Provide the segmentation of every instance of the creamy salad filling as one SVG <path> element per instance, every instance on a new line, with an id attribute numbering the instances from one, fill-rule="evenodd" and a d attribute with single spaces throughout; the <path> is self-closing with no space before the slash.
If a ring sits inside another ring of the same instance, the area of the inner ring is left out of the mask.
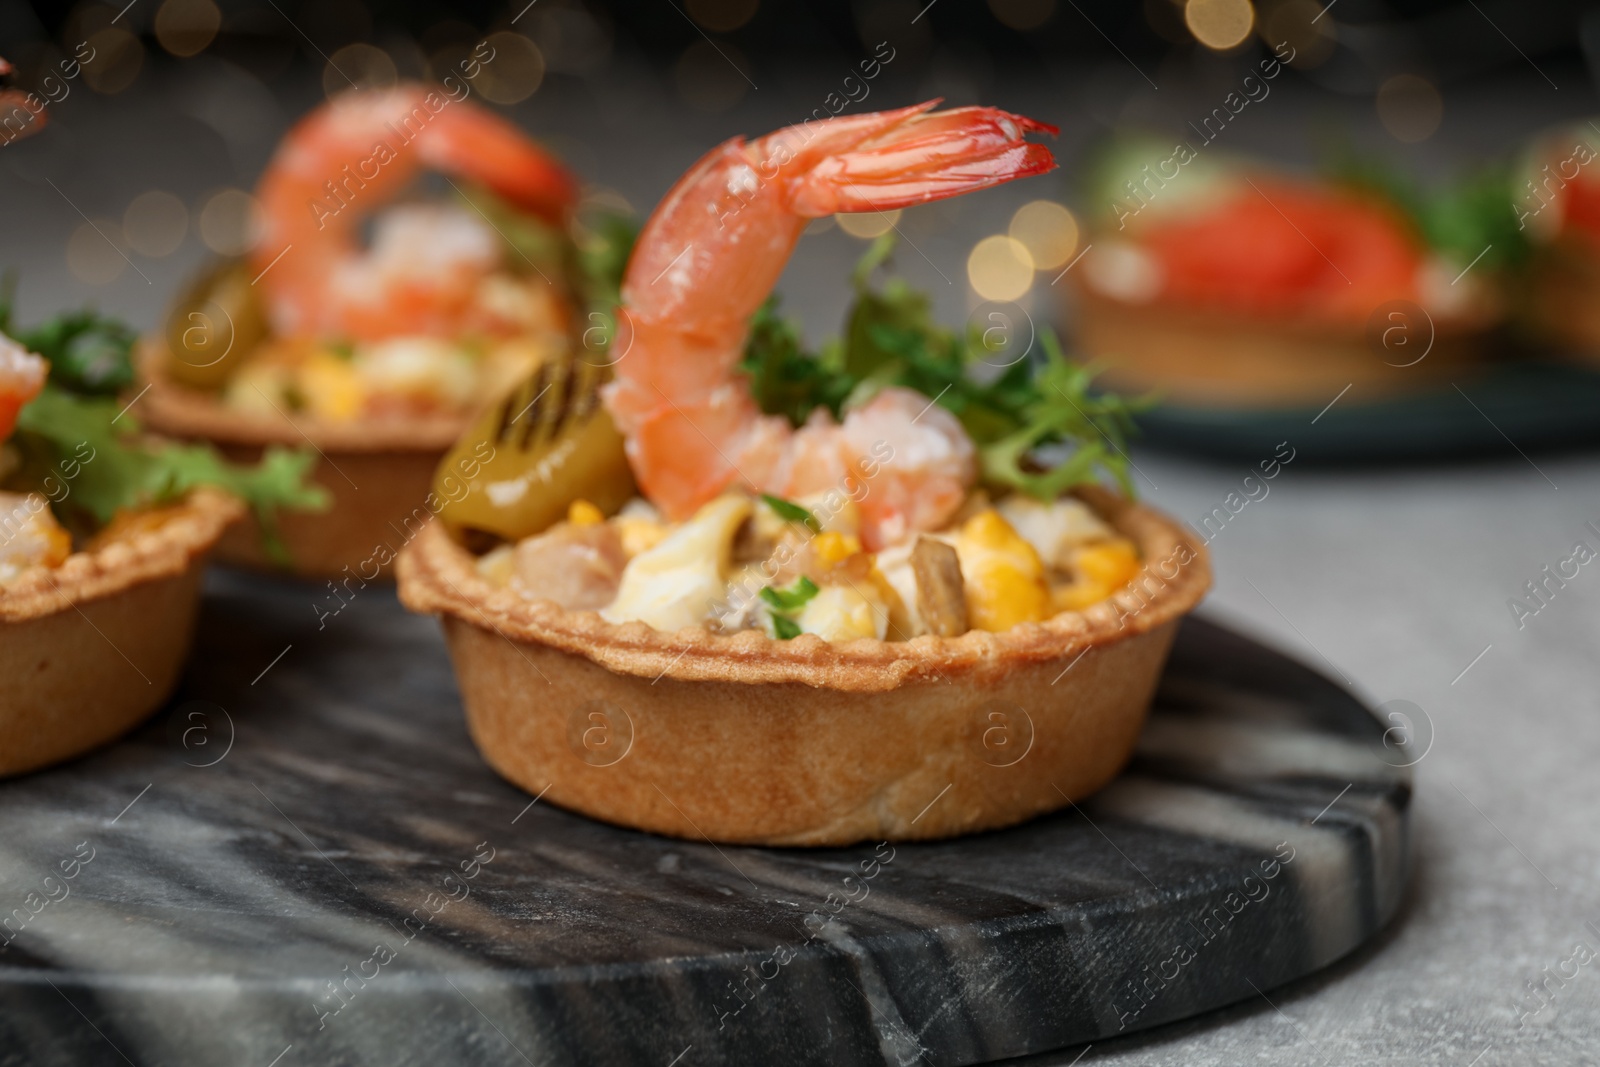
<path id="1" fill-rule="evenodd" d="M 1045 503 L 1016 492 L 993 500 L 982 489 L 971 494 L 946 528 L 914 535 L 873 552 L 862 548 L 856 504 L 833 493 L 794 501 L 732 493 L 714 499 L 683 523 L 668 524 L 648 502 L 637 497 L 610 518 L 585 500 L 572 503 L 566 520 L 541 533 L 494 549 L 476 560 L 484 579 L 533 601 L 549 601 L 567 609 L 596 611 L 610 622 L 640 621 L 666 632 L 697 626 L 724 633 L 755 629 L 784 640 L 809 632 L 832 642 L 858 639 L 905 640 L 924 634 L 954 636 L 972 629 L 998 632 L 1098 603 L 1132 580 L 1141 565 L 1138 549 L 1080 500 L 1068 497 Z"/>

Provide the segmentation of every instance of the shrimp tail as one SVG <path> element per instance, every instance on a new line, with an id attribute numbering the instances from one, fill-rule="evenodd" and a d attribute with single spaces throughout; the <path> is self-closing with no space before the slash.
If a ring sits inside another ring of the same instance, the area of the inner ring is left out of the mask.
<path id="1" fill-rule="evenodd" d="M 969 107 L 934 113 L 923 110 L 854 149 L 827 158 L 789 183 L 790 209 L 805 217 L 822 217 L 833 213 L 890 210 L 942 199 L 1050 171 L 1056 166 L 1049 148 L 1024 140 L 1026 133 L 1057 134 L 1057 127 L 995 108 Z"/>

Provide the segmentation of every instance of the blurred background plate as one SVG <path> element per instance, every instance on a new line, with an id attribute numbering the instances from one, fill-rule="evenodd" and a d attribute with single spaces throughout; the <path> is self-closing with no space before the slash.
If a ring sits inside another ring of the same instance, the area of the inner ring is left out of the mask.
<path id="1" fill-rule="evenodd" d="M 1511 362 L 1438 389 L 1386 399 L 1336 402 L 1326 408 L 1248 409 L 1161 404 L 1138 417 L 1142 444 L 1194 456 L 1253 462 L 1269 454 L 1280 441 L 1293 440 L 1308 463 L 1406 462 L 1502 456 L 1513 452 L 1573 448 L 1600 443 L 1600 373 L 1560 363 Z"/>

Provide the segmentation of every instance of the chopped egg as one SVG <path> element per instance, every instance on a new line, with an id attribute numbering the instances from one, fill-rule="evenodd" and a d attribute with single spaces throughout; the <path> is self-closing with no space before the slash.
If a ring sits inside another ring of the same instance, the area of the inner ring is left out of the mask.
<path id="1" fill-rule="evenodd" d="M 567 521 L 576 526 L 583 526 L 596 525 L 605 521 L 604 513 L 592 503 L 581 498 L 569 504 Z"/>
<path id="2" fill-rule="evenodd" d="M 964 581 L 970 627 L 995 632 L 1007 630 L 1022 622 L 1043 620 L 1053 613 L 1051 592 L 1038 551 L 992 507 L 970 518 L 960 529 L 955 544 Z"/>
<path id="3" fill-rule="evenodd" d="M 71 538 L 56 520 L 45 497 L 34 493 L 24 494 L 0 492 L 0 582 L 9 581 L 33 566 L 59 567 L 71 552 Z"/>
<path id="4" fill-rule="evenodd" d="M 633 498 L 610 521 L 621 537 L 625 554 L 631 558 L 656 546 L 666 537 L 669 528 L 655 508 L 641 498 Z"/>
<path id="5" fill-rule="evenodd" d="M 829 641 L 845 641 L 863 637 L 883 639 L 887 631 L 889 611 L 870 584 L 860 586 L 824 585 L 803 607 L 797 621 L 802 632 L 815 634 Z"/>
<path id="6" fill-rule="evenodd" d="M 424 337 L 401 337 L 359 346 L 350 362 L 369 394 L 418 401 L 425 406 L 466 407 L 474 400 L 479 385 L 476 361 L 454 344 L 440 339 Z"/>
<path id="7" fill-rule="evenodd" d="M 1090 542 L 1109 540 L 1116 536 L 1115 532 L 1082 501 L 1071 498 L 1043 502 L 1021 493 L 1014 493 L 1001 500 L 995 507 L 1017 533 L 1030 543 L 1047 564 L 1062 569 L 1068 569 L 1073 549 Z"/>
<path id="8" fill-rule="evenodd" d="M 225 392 L 225 404 L 236 411 L 265 416 L 280 416 L 290 404 L 289 395 L 294 373 L 290 367 L 262 359 L 255 359 L 244 363 L 228 382 Z"/>
<path id="9" fill-rule="evenodd" d="M 725 495 L 703 506 L 689 521 L 669 532 L 658 544 L 632 557 L 623 572 L 617 598 L 600 613 L 610 622 L 641 621 L 667 633 L 704 623 L 724 594 L 732 540 L 740 525 L 751 513 L 751 500 L 739 495 Z"/>
<path id="10" fill-rule="evenodd" d="M 491 584 L 502 587 L 508 584 L 514 572 L 515 546 L 511 544 L 504 544 L 496 547 L 476 560 L 475 566 L 478 574 Z"/>
<path id="11" fill-rule="evenodd" d="M 927 628 L 918 611 L 918 588 L 916 576 L 911 564 L 911 558 L 915 543 L 914 539 L 887 548 L 877 554 L 875 562 L 879 574 L 896 595 L 895 602 L 891 602 L 891 625 L 897 635 L 907 639 L 928 632 Z"/>

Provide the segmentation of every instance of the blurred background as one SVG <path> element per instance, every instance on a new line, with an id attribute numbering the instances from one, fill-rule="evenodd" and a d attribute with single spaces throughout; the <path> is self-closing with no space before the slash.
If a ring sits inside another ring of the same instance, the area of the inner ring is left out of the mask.
<path id="1" fill-rule="evenodd" d="M 790 3 L 767 0 L 522 0 L 444 4 L 314 0 L 87 0 L 71 5 L 0 4 L 0 54 L 16 66 L 11 84 L 48 99 L 49 129 L 0 147 L 0 224 L 6 233 L 2 265 L 20 271 L 19 312 L 24 322 L 84 300 L 149 328 L 182 279 L 207 257 L 248 244 L 254 182 L 288 123 L 328 94 L 350 86 L 450 74 L 485 40 L 497 55 L 474 82 L 477 93 L 558 149 L 587 180 L 646 213 L 677 175 L 712 143 L 738 133 L 757 135 L 818 112 L 871 110 L 931 98 L 1003 106 L 1060 126 L 1057 173 L 903 214 L 899 269 L 933 293 L 940 315 L 955 322 L 985 299 L 1015 300 L 1048 318 L 1056 312 L 1050 284 L 1078 247 L 1071 216 L 1035 213 L 1029 242 L 979 241 L 1010 232 L 1017 209 L 1043 199 L 1082 213 L 1084 160 L 1117 127 L 1181 135 L 1285 42 L 1295 60 L 1221 135 L 1219 148 L 1305 165 L 1334 137 L 1425 175 L 1449 175 L 1467 164 L 1507 154 L 1551 124 L 1596 110 L 1590 58 L 1600 43 L 1600 23 L 1576 3 L 1475 0 L 1405 3 L 1353 0 L 872 0 Z M 847 297 L 840 279 L 883 219 L 817 222 L 785 279 L 785 301 L 814 335 L 835 330 Z M 62 61 L 93 52 L 76 77 L 63 77 Z"/>
<path id="2" fill-rule="evenodd" d="M 1430 182 L 1516 155 L 1542 131 L 1595 114 L 1600 10 L 1556 0 L 813 0 L 519 0 L 454 4 L 308 0 L 122 0 L 33 7 L 0 3 L 0 53 L 16 67 L 10 83 L 48 98 L 49 126 L 0 147 L 0 267 L 18 271 L 22 323 L 88 301 L 147 330 L 202 262 L 249 246 L 255 181 L 289 123 L 332 93 L 357 85 L 452 74 L 486 41 L 497 57 L 474 78 L 474 93 L 555 147 L 595 190 L 646 214 L 685 168 L 720 139 L 760 134 L 826 111 L 861 112 L 929 99 L 996 105 L 1060 126 L 1055 173 L 896 214 L 898 270 L 931 294 L 939 317 L 958 325 L 986 301 L 1016 301 L 1036 319 L 1065 321 L 1058 280 L 1082 249 L 1089 162 L 1115 131 L 1134 128 L 1181 140 L 1284 43 L 1295 59 L 1216 136 L 1216 148 L 1309 168 L 1334 140 Z M 1401 412 L 1384 425 L 1414 428 L 1381 469 L 1312 466 L 1340 453 L 1326 431 L 1352 402 L 1264 433 L 1299 457 L 1271 493 L 1210 544 L 1218 581 L 1204 612 L 1289 650 L 1383 709 L 1400 698 L 1423 710 L 1441 743 L 1417 776 L 1418 901 L 1390 939 L 1320 983 L 1284 993 L 1296 1030 L 1260 1006 L 1121 1048 L 1122 1062 L 1240 1063 L 1270 1047 L 1276 1062 L 1478 1063 L 1488 1040 L 1524 1043 L 1483 1062 L 1580 1062 L 1593 1058 L 1594 995 L 1549 1018 L 1536 1047 L 1506 1013 L 1527 978 L 1558 958 L 1600 904 L 1594 852 L 1593 752 L 1600 749 L 1593 669 L 1600 582 L 1582 578 L 1527 627 L 1506 604 L 1589 532 L 1600 476 L 1591 451 L 1546 456 L 1524 436 L 1578 391 L 1563 383 L 1525 393 L 1521 429 L 1494 403 L 1503 389 L 1441 382 L 1439 423 Z M 861 216 L 814 222 L 782 281 L 785 307 L 801 316 L 813 342 L 837 330 L 850 297 L 847 273 L 886 221 Z M 1155 453 L 1149 437 L 1131 447 L 1141 494 L 1194 524 L 1231 496 L 1271 445 L 1235 465 L 1199 461 L 1220 427 L 1190 426 L 1197 448 Z M 1416 462 L 1425 444 L 1462 422 L 1477 435 L 1471 464 Z M 1565 411 L 1574 426 L 1600 429 L 1600 387 L 1586 410 Z M 1352 421 L 1340 441 L 1360 441 L 1372 426 Z M 1188 1041 L 1184 1055 L 1166 1059 L 1162 1041 Z M 1569 892 L 1546 892 L 1543 867 Z M 71 56 L 94 54 L 69 78 Z"/>

